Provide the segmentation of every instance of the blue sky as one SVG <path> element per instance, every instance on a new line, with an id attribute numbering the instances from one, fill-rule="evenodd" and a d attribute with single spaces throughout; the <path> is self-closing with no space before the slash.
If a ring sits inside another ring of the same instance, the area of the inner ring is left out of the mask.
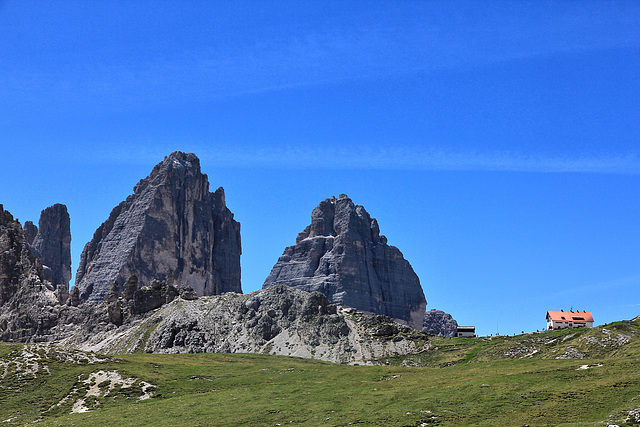
<path id="1" fill-rule="evenodd" d="M 429 306 L 450 312 L 461 324 L 476 325 L 480 334 L 513 333 L 543 329 L 546 309 L 592 310 L 598 324 L 640 315 L 640 144 L 640 5 L 636 2 L 264 2 L 60 1 L 0 1 L 0 203 L 22 221 L 37 220 L 41 209 L 58 202 L 67 204 L 71 216 L 73 271 L 77 268 L 81 250 L 110 212 L 164 156 L 175 150 L 196 152 L 213 188 L 224 186 L 228 206 L 242 224 L 244 292 L 259 289 L 280 254 L 309 222 L 311 210 L 324 198 L 345 193 L 378 219 L 382 233 L 403 252 L 420 277 Z"/>

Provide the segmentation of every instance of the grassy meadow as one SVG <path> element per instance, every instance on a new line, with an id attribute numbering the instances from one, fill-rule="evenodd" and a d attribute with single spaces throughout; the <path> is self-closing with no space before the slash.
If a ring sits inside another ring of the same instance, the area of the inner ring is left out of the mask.
<path id="1" fill-rule="evenodd" d="M 36 425 L 82 426 L 135 425 L 169 426 L 248 425 L 263 426 L 292 425 L 433 426 L 548 426 L 603 426 L 610 422 L 622 425 L 629 411 L 640 406 L 640 323 L 620 322 L 608 326 L 606 330 L 556 331 L 512 337 L 465 339 L 432 337 L 431 350 L 417 355 L 379 361 L 378 366 L 349 366 L 289 357 L 252 354 L 190 354 L 178 355 L 140 354 L 104 356 L 104 360 L 91 362 L 91 355 L 76 352 L 72 357 L 52 347 L 0 344 L 0 397 L 0 425 L 23 425 L 36 421 Z M 109 382 L 89 381 L 89 374 L 98 371 L 116 371 L 124 378 L 139 379 L 134 384 L 109 388 Z M 88 412 L 71 414 L 74 404 L 93 387 L 100 392 L 83 400 Z M 152 384 L 152 398 L 140 400 L 143 387 L 139 380 Z M 575 350 L 586 356 L 581 359 L 555 359 Z M 31 360 L 31 368 L 16 366 L 14 360 Z M 621 344 L 609 346 L 601 336 Z M 538 342 L 538 351 L 533 353 L 531 342 Z M 20 356 L 27 349 L 37 356 Z"/>

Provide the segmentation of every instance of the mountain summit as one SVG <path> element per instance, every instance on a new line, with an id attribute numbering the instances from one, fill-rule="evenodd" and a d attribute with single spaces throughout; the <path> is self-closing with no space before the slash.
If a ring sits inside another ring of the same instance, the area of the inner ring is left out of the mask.
<path id="1" fill-rule="evenodd" d="M 38 227 L 29 221 L 25 223 L 25 234 L 31 249 L 35 256 L 41 258 L 44 270 L 45 279 L 50 281 L 54 289 L 59 289 L 63 294 L 68 296 L 68 289 L 71 276 L 71 247 L 70 218 L 65 204 L 56 204 L 45 209 L 41 213 Z M 28 235 L 35 233 L 32 238 Z"/>
<path id="2" fill-rule="evenodd" d="M 240 273 L 240 256 L 241 252 L 240 225 L 226 206 L 224 191 L 221 187 L 213 193 L 209 192 L 208 175 L 201 173 L 199 158 L 193 153 L 174 152 L 153 168 L 150 175 L 134 186 L 134 193 L 112 210 L 110 216 L 95 232 L 93 238 L 84 248 L 76 276 L 76 283 L 81 299 L 97 303 L 102 302 L 111 284 L 116 280 L 121 289 L 128 278 L 135 274 L 142 285 L 148 285 L 154 280 L 175 281 L 182 286 L 190 286 L 200 295 L 216 295 L 227 291 L 241 292 Z"/>
<path id="3" fill-rule="evenodd" d="M 334 303 L 377 314 L 382 314 L 401 321 L 418 330 L 423 328 L 426 301 L 419 279 L 398 248 L 387 244 L 386 236 L 381 235 L 377 221 L 369 215 L 362 205 L 355 205 L 350 198 L 343 194 L 338 198 L 332 197 L 324 200 L 313 210 L 311 224 L 298 235 L 295 245 L 286 248 L 264 283 L 263 288 L 282 284 L 310 292 L 317 291 L 322 292 Z"/>

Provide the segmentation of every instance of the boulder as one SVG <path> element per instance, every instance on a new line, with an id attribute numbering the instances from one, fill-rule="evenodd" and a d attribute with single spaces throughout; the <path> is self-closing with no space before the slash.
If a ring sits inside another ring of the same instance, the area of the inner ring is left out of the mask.
<path id="1" fill-rule="evenodd" d="M 135 291 L 132 299 L 131 310 L 131 314 L 140 314 L 148 312 L 160 307 L 167 302 L 171 302 L 179 293 L 177 289 L 172 285 L 162 282 L 156 280 L 152 282 L 151 286 L 143 287 Z"/>
<path id="2" fill-rule="evenodd" d="M 457 332 L 458 325 L 451 315 L 441 310 L 432 309 L 432 310 L 425 312 L 424 321 L 422 330 L 427 333 L 433 335 L 437 335 L 445 337 L 455 337 Z"/>

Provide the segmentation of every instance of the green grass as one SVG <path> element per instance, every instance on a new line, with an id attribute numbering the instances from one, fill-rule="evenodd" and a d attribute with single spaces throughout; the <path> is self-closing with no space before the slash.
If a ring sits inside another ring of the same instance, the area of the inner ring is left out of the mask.
<path id="1" fill-rule="evenodd" d="M 93 364 L 77 364 L 49 361 L 50 373 L 21 379 L 11 372 L 0 384 L 0 421 L 12 420 L 1 425 L 22 425 L 41 418 L 37 425 L 152 425 L 156 426 L 255 425 L 259 426 L 312 425 L 417 426 L 422 424 L 448 426 L 536 426 L 551 425 L 584 426 L 606 425 L 607 421 L 621 423 L 628 411 L 640 406 L 640 334 L 640 325 L 621 322 L 606 328 L 635 337 L 630 342 L 617 348 L 604 348 L 579 339 L 587 334 L 600 337 L 601 331 L 580 331 L 572 337 L 565 331 L 492 339 L 454 339 L 432 338 L 432 351 L 409 357 L 383 360 L 381 366 L 348 366 L 288 357 L 248 354 L 202 354 L 176 355 L 142 354 L 120 355 L 105 362 Z M 118 371 L 125 377 L 139 378 L 157 386 L 155 397 L 138 402 L 139 389 L 124 390 L 97 399 L 97 409 L 83 414 L 69 414 L 73 402 L 69 401 L 53 411 L 44 412 L 74 389 L 82 386 L 80 378 L 101 369 Z M 548 341 L 559 337 L 528 359 L 507 358 L 504 353 L 515 352 L 531 338 L 543 338 Z M 552 354 L 561 354 L 569 345 L 583 352 L 593 351 L 589 359 L 553 359 Z M 10 360 L 22 345 L 0 344 L 0 360 Z M 578 371 L 580 365 L 604 365 Z M 426 365 L 422 367 L 398 366 L 403 363 Z"/>

